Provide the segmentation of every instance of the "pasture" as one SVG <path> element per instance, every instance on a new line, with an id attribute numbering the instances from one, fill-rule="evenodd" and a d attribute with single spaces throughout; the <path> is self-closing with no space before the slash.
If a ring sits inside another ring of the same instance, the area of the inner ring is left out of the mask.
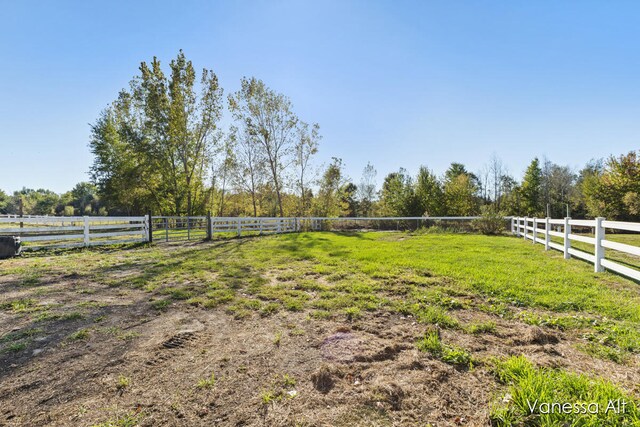
<path id="1" fill-rule="evenodd" d="M 612 273 L 593 273 L 593 266 L 514 237 L 418 232 L 323 233 L 319 232 L 236 238 L 225 240 L 95 248 L 29 254 L 0 263 L 0 425 L 154 426 L 158 425 L 285 426 L 391 426 L 560 425 L 577 420 L 584 426 L 640 425 L 640 285 Z M 596 414 L 529 414 L 527 401 L 596 402 L 603 408 Z M 610 399 L 630 402 L 623 411 L 603 411 Z M 623 241 L 637 244 L 636 237 L 623 237 Z"/>

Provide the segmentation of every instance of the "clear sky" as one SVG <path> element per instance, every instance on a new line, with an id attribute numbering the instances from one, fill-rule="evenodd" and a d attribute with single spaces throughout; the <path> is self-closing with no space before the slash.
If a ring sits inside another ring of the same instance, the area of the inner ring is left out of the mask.
<path id="1" fill-rule="evenodd" d="M 10 192 L 26 186 L 64 192 L 79 181 L 87 180 L 92 157 L 88 148 L 89 126 L 137 72 L 140 62 L 156 56 L 166 64 L 182 49 L 197 68 L 211 68 L 218 75 L 226 93 L 237 90 L 241 76 L 255 76 L 292 99 L 296 113 L 305 121 L 320 123 L 323 139 L 317 162 L 327 163 L 333 155 L 345 160 L 347 172 L 357 183 L 368 160 L 377 168 L 379 181 L 389 172 L 403 166 L 413 174 L 422 163 L 441 175 L 451 161 L 463 162 L 471 171 L 478 171 L 495 152 L 518 179 L 534 155 L 579 168 L 590 159 L 640 149 L 640 1 L 604 1 L 347 1 L 44 1 L 0 0 L 0 188 Z"/>

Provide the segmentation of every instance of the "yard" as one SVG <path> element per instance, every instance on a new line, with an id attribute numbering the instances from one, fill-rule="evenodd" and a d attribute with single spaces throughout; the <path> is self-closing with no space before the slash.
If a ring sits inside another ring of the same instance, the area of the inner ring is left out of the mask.
<path id="1" fill-rule="evenodd" d="M 592 265 L 576 260 L 563 260 L 561 254 L 513 237 L 464 234 L 383 232 L 355 233 L 316 232 L 195 242 L 88 249 L 30 254 L 0 263 L 0 425 L 15 426 L 83 425 L 94 426 L 220 425 L 225 426 L 383 426 L 528 425 L 551 426 L 580 421 L 583 426 L 640 426 L 640 285 L 610 273 L 594 274 Z M 531 414 L 527 403 L 542 402 L 599 403 L 598 414 Z M 623 410 L 604 411 L 609 400 L 630 402 Z"/>

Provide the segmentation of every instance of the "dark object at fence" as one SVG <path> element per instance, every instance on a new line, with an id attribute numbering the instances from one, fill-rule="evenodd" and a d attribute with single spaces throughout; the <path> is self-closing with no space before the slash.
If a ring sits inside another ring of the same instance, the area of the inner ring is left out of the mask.
<path id="1" fill-rule="evenodd" d="M 8 258 L 19 255 L 21 250 L 21 244 L 20 237 L 8 236 L 0 236 L 0 259 Z"/>

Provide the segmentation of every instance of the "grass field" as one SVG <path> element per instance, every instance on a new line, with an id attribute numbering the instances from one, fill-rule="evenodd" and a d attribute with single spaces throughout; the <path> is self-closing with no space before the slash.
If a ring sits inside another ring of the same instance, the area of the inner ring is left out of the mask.
<path id="1" fill-rule="evenodd" d="M 82 250 L 30 255 L 0 263 L 0 425 L 293 425 L 369 426 L 486 425 L 640 425 L 638 403 L 640 376 L 640 285 L 610 273 L 594 274 L 592 265 L 576 260 L 562 260 L 562 254 L 512 237 L 451 234 L 374 232 L 366 233 L 304 233 L 206 242 Z M 596 403 L 604 409 L 595 414 L 531 414 L 527 403 L 539 402 Z M 609 399 L 629 401 L 624 411 L 604 411 Z"/>

